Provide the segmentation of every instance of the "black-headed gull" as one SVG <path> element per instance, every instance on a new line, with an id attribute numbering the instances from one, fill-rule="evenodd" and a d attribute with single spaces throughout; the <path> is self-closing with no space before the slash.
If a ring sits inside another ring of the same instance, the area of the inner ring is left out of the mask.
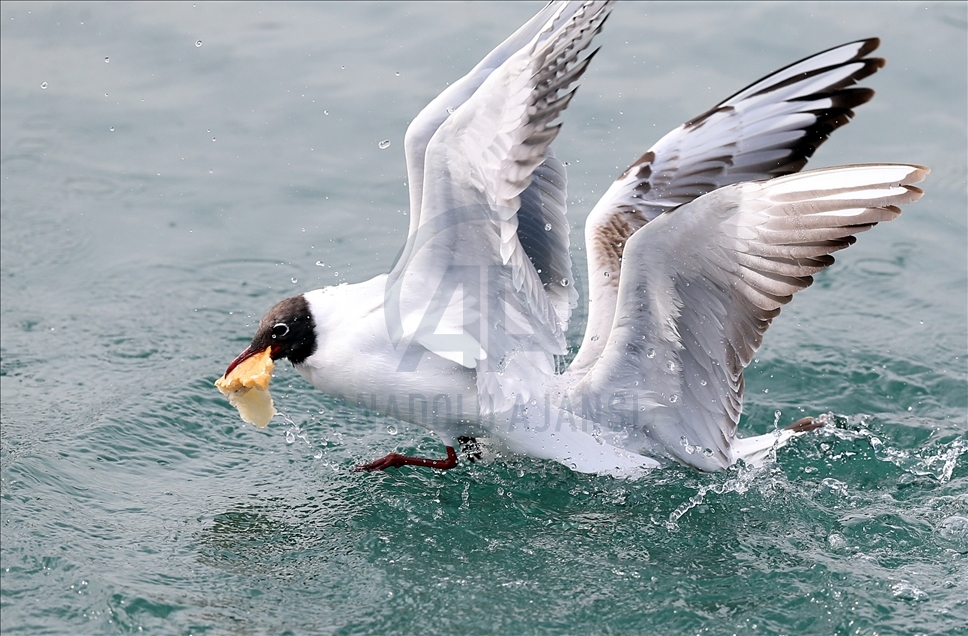
<path id="1" fill-rule="evenodd" d="M 333 396 L 365 396 L 371 408 L 429 428 L 442 439 L 448 458 L 435 460 L 393 454 L 357 468 L 370 471 L 405 465 L 453 468 L 459 439 L 485 436 L 507 451 L 557 461 L 581 472 L 629 476 L 674 460 L 708 472 L 722 469 L 741 459 L 752 463 L 815 423 L 808 419 L 772 434 L 742 439 L 735 434 L 743 402 L 743 372 L 781 306 L 834 261 L 830 254 L 854 243 L 854 235 L 901 213 L 897 206 L 918 200 L 925 167 L 891 164 L 859 165 L 798 172 L 820 144 L 874 94 L 853 84 L 882 67 L 883 59 L 868 56 L 878 45 L 876 38 L 844 44 L 792 64 L 760 80 L 666 135 L 619 177 L 588 216 L 585 229 L 590 297 L 587 329 L 576 357 L 562 373 L 557 366 L 566 351 L 565 330 L 579 298 L 573 281 L 565 207 L 566 170 L 551 151 L 561 116 L 594 54 L 587 49 L 611 10 L 606 2 L 558 2 L 547 6 L 420 112 L 407 131 L 405 145 L 410 188 L 410 226 L 405 248 L 390 273 L 365 282 L 319 289 L 281 301 L 263 317 L 251 345 L 228 367 L 269 348 L 273 359 L 287 358 L 313 386 Z"/>

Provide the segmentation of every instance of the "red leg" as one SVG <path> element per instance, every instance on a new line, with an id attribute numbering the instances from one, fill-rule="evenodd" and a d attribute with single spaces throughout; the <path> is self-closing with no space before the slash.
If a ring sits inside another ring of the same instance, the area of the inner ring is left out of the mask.
<path id="1" fill-rule="evenodd" d="M 786 427 L 788 430 L 792 430 L 796 432 L 804 432 L 825 426 L 827 419 L 823 416 L 821 416 L 816 418 L 808 417 L 803 418 Z"/>
<path id="2" fill-rule="evenodd" d="M 446 446 L 447 458 L 442 460 L 407 456 L 395 453 L 391 453 L 382 458 L 369 463 L 358 466 L 354 469 L 357 472 L 371 472 L 408 465 L 432 468 L 443 470 L 448 470 L 457 466 L 458 460 L 454 447 Z"/>

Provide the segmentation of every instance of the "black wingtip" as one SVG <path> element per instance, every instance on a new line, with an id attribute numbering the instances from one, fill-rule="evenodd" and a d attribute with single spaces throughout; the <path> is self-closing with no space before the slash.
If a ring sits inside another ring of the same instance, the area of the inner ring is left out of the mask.
<path id="1" fill-rule="evenodd" d="M 881 41 L 879 37 L 872 37 L 856 41 L 859 43 L 863 43 L 863 46 L 859 49 L 855 59 L 859 59 L 864 57 L 875 50 L 880 46 Z"/>

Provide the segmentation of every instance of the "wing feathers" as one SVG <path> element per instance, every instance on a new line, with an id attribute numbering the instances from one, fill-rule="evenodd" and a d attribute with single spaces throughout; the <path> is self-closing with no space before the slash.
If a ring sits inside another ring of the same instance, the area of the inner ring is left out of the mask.
<path id="1" fill-rule="evenodd" d="M 830 253 L 852 244 L 855 234 L 899 215 L 899 206 L 918 200 L 923 192 L 912 184 L 925 178 L 927 168 L 882 164 L 816 170 L 766 181 L 731 185 L 704 196 L 648 223 L 628 240 L 622 267 L 615 323 L 601 356 L 573 390 L 603 396 L 619 391 L 637 394 L 641 384 L 666 397 L 660 411 L 643 416 L 641 434 L 668 455 L 704 470 L 717 470 L 733 462 L 731 446 L 742 403 L 742 372 L 761 343 L 767 327 L 796 292 L 812 284 L 814 275 L 835 261 Z M 686 390 L 689 400 L 679 399 Z"/>
<path id="2" fill-rule="evenodd" d="M 588 332 L 568 373 L 579 376 L 587 371 L 602 352 L 614 315 L 618 280 L 614 273 L 622 259 L 625 240 L 612 240 L 616 218 L 637 217 L 628 226 L 632 233 L 661 214 L 726 185 L 798 172 L 829 135 L 852 118 L 852 109 L 872 99 L 873 90 L 851 86 L 884 66 L 884 59 L 867 57 L 880 43 L 874 38 L 841 45 L 794 63 L 754 83 L 666 135 L 621 175 L 593 210 L 586 223 L 590 295 Z"/>
<path id="3" fill-rule="evenodd" d="M 461 328 L 475 342 L 480 342 L 483 354 L 475 357 L 481 414 L 502 413 L 544 391 L 544 384 L 554 371 L 554 356 L 565 352 L 564 329 L 576 298 L 571 279 L 567 221 L 565 217 L 564 168 L 548 149 L 560 130 L 557 119 L 573 97 L 576 83 L 588 66 L 591 55 L 584 54 L 609 12 L 608 2 L 557 4 L 554 12 L 528 42 L 519 42 L 436 129 L 425 147 L 420 218 L 408 242 L 401 274 L 391 274 L 388 283 L 401 288 L 393 297 L 401 299 L 404 325 L 438 324 L 418 319 L 428 310 L 434 286 L 474 275 L 480 284 L 462 286 L 448 302 L 476 311 L 464 311 L 464 325 L 449 325 L 450 331 Z M 417 336 L 433 353 L 435 339 Z"/>
<path id="4" fill-rule="evenodd" d="M 749 96 L 766 93 L 772 86 L 783 86 L 801 76 L 813 77 L 816 68 L 822 70 L 860 60 L 864 63 L 853 76 L 853 82 L 846 78 L 830 88 L 841 88 L 849 85 L 872 74 L 884 66 L 885 60 L 878 58 L 863 58 L 878 48 L 880 44 L 879 38 L 869 38 L 835 47 L 795 62 L 752 84 L 726 99 L 723 103 L 739 101 Z"/>

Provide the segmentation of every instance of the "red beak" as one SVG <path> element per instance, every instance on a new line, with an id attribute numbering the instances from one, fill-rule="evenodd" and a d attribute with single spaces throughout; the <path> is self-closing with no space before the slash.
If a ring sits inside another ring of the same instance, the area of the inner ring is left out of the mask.
<path id="1" fill-rule="evenodd" d="M 224 373 L 224 377 L 228 377 L 231 372 L 240 364 L 245 360 L 260 352 L 255 350 L 250 347 L 246 347 L 229 365 Z"/>
<path id="2" fill-rule="evenodd" d="M 231 372 L 240 364 L 247 359 L 255 355 L 260 354 L 265 350 L 265 348 L 256 350 L 249 346 L 238 355 L 229 365 L 224 373 L 224 377 L 228 377 Z M 276 359 L 278 354 L 281 349 L 280 345 L 271 345 L 270 355 L 272 359 Z"/>

